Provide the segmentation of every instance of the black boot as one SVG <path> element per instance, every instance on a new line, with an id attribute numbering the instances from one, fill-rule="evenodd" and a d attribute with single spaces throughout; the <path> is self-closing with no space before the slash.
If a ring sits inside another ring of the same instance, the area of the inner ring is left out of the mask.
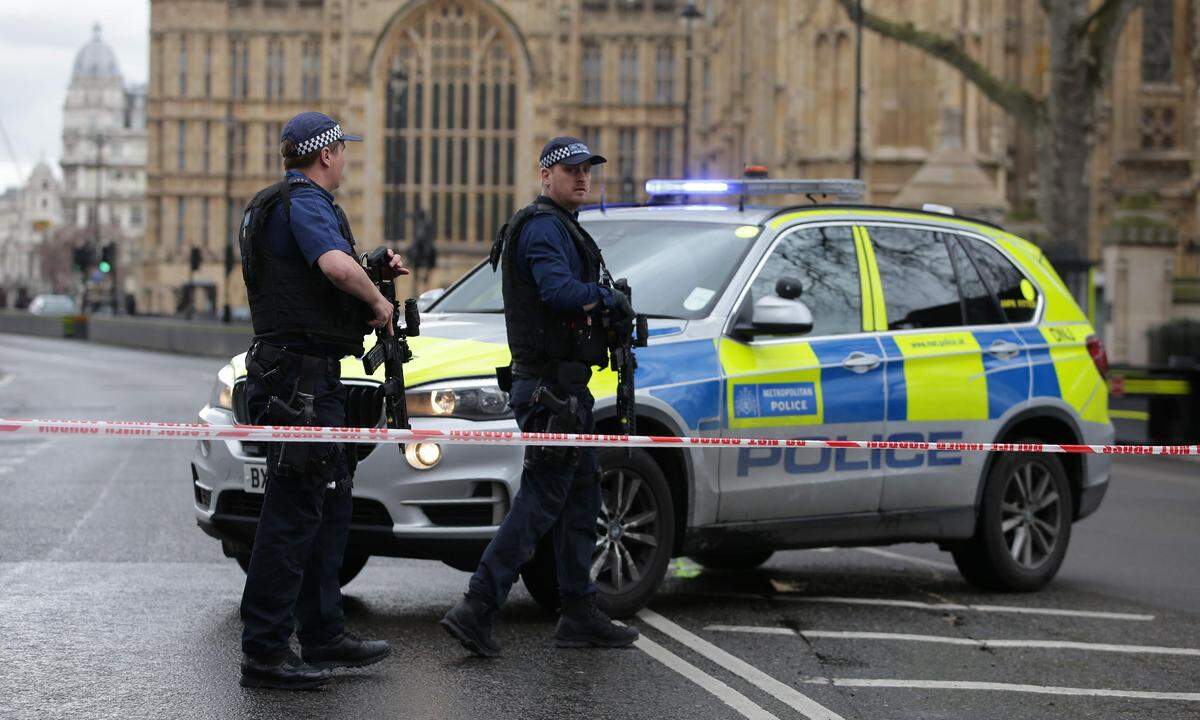
<path id="1" fill-rule="evenodd" d="M 562 614 L 556 628 L 555 635 L 556 645 L 561 648 L 605 647 L 612 648 L 626 647 L 634 643 L 639 637 L 639 632 L 633 628 L 616 624 L 595 604 L 593 595 L 564 601 Z"/>
<path id="2" fill-rule="evenodd" d="M 302 655 L 305 662 L 317 669 L 330 668 L 364 667 L 378 662 L 391 655 L 391 646 L 384 640 L 362 640 L 350 633 L 345 632 L 322 645 L 302 648 Z"/>
<path id="3" fill-rule="evenodd" d="M 477 598 L 465 597 L 446 614 L 439 624 L 468 651 L 481 657 L 498 657 L 500 653 L 500 646 L 492 637 L 492 626 L 496 610 Z"/>
<path id="4" fill-rule="evenodd" d="M 332 677 L 331 670 L 315 668 L 305 663 L 289 650 L 280 660 L 261 660 L 244 655 L 241 665 L 241 678 L 240 683 L 243 687 L 266 688 L 294 690 L 316 689 L 327 683 Z"/>

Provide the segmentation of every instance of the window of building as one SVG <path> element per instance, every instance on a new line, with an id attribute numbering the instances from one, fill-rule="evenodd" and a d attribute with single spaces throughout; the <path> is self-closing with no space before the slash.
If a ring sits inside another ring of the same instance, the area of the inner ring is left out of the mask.
<path id="1" fill-rule="evenodd" d="M 383 157 L 384 174 L 383 197 L 384 237 L 388 242 L 411 241 L 418 232 L 428 233 L 437 242 L 488 243 L 514 210 L 516 185 L 517 78 L 510 39 L 484 14 L 468 7 L 450 10 L 432 3 L 412 24 L 411 34 L 399 35 L 391 55 L 385 90 Z"/>
<path id="2" fill-rule="evenodd" d="M 280 139 L 282 132 L 282 123 L 266 123 L 265 128 L 263 162 L 264 172 L 268 174 L 279 174 L 282 170 L 282 158 L 280 154 Z"/>
<path id="3" fill-rule="evenodd" d="M 202 154 L 202 166 L 203 172 L 207 173 L 210 171 L 211 163 L 210 159 L 211 151 L 211 127 L 212 123 L 206 120 L 203 125 Z"/>
<path id="4" fill-rule="evenodd" d="M 638 48 L 636 44 L 626 43 L 621 47 L 619 69 L 619 99 L 622 104 L 636 104 L 638 100 Z"/>
<path id="5" fill-rule="evenodd" d="M 955 272 L 946 246 L 940 237 L 930 231 L 884 226 L 868 228 L 886 301 L 888 329 L 895 330 L 954 326 L 962 324 L 963 318 Z"/>
<path id="6" fill-rule="evenodd" d="M 177 141 L 177 168 L 180 172 L 186 170 L 186 120 L 179 120 L 177 130 L 178 130 Z"/>
<path id="7" fill-rule="evenodd" d="M 210 242 L 210 220 L 209 216 L 210 206 L 210 197 L 203 197 L 201 203 L 201 220 L 202 222 L 200 240 L 201 245 L 207 247 Z"/>
<path id="8" fill-rule="evenodd" d="M 602 135 L 602 129 L 598 126 L 582 126 L 580 137 L 589 148 L 595 153 L 603 154 Z M 598 166 L 592 169 L 594 173 L 604 166 Z"/>
<path id="9" fill-rule="evenodd" d="M 204 58 L 204 63 L 203 68 L 204 72 L 203 83 L 205 97 L 211 97 L 212 93 L 212 61 L 213 41 L 212 36 L 208 36 L 205 41 Z"/>
<path id="10" fill-rule="evenodd" d="M 636 196 L 637 179 L 636 174 L 636 158 L 637 130 L 633 128 L 620 128 L 618 135 L 617 173 L 620 184 L 620 195 L 623 200 L 633 200 Z"/>
<path id="11" fill-rule="evenodd" d="M 178 93 L 181 97 L 186 96 L 187 92 L 188 56 L 188 41 L 187 36 L 180 34 L 177 65 L 178 77 Z"/>
<path id="12" fill-rule="evenodd" d="M 810 336 L 823 336 L 862 332 L 862 303 L 857 259 L 852 229 L 844 226 L 802 228 L 783 237 L 774 248 L 751 287 L 751 303 L 765 297 L 775 297 L 778 282 L 782 279 L 798 281 L 802 291 L 801 299 L 811 311 L 814 323 Z"/>
<path id="13" fill-rule="evenodd" d="M 144 217 L 142 206 L 136 205 L 131 208 L 129 215 L 129 221 L 132 228 L 139 228 L 143 225 Z"/>
<path id="14" fill-rule="evenodd" d="M 284 95 L 284 49 L 282 39 L 274 38 L 268 42 L 267 55 L 266 90 L 266 98 L 271 99 L 282 99 Z"/>
<path id="15" fill-rule="evenodd" d="M 602 74 L 602 53 L 600 44 L 594 40 L 584 41 L 582 48 L 581 86 L 580 90 L 581 94 L 580 101 L 582 105 L 600 105 L 603 99 Z"/>
<path id="16" fill-rule="evenodd" d="M 302 80 L 301 94 L 304 99 L 315 99 L 319 97 L 320 89 L 320 71 L 321 49 L 319 37 L 313 37 L 304 41 L 302 48 Z"/>
<path id="17" fill-rule="evenodd" d="M 236 123 L 234 128 L 233 135 L 234 140 L 232 156 L 233 168 L 238 171 L 245 172 L 247 163 L 247 143 L 248 125 L 245 123 Z"/>
<path id="18" fill-rule="evenodd" d="M 182 249 L 184 245 L 185 233 L 186 197 L 180 196 L 177 201 L 176 228 L 176 245 L 177 249 Z"/>
<path id="19" fill-rule="evenodd" d="M 673 149 L 674 131 L 669 128 L 657 128 L 655 132 L 653 171 L 655 177 L 673 177 L 672 167 L 674 155 Z"/>
<path id="20" fill-rule="evenodd" d="M 657 46 L 656 53 L 655 102 L 659 104 L 670 104 L 673 100 L 675 72 L 675 52 L 674 43 L 665 42 Z"/>
<path id="21" fill-rule="evenodd" d="M 1143 83 L 1174 83 L 1173 61 L 1174 39 L 1174 0 L 1145 0 L 1143 7 L 1142 57 L 1141 62 Z"/>
<path id="22" fill-rule="evenodd" d="M 230 93 L 232 97 L 243 98 L 248 97 L 249 81 L 249 42 L 244 38 L 233 38 L 230 44 L 231 53 L 230 71 Z"/>

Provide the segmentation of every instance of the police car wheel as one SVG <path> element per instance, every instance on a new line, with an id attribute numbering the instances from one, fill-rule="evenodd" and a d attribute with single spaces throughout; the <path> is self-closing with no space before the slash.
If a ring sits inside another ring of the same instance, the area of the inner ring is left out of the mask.
<path id="1" fill-rule="evenodd" d="M 1065 556 L 1070 537 L 1073 504 L 1070 485 L 1061 461 L 1053 455 L 1028 453 L 1007 453 L 996 459 L 989 473 L 974 537 L 953 550 L 953 557 L 962 575 L 971 583 L 986 590 L 1017 592 L 1039 590 L 1055 576 Z"/>
<path id="2" fill-rule="evenodd" d="M 339 582 L 341 587 L 348 585 L 361 571 L 369 559 L 368 555 L 345 555 L 339 575 Z M 236 561 L 244 572 L 248 572 L 250 561 L 250 555 L 239 554 L 235 556 Z"/>
<path id="3" fill-rule="evenodd" d="M 736 571 L 742 571 L 755 569 L 771 558 L 775 552 L 771 550 L 760 550 L 762 551 L 735 553 L 720 553 L 691 555 L 691 559 L 710 570 Z"/>
<path id="4" fill-rule="evenodd" d="M 661 583 L 672 554 L 675 529 L 674 506 L 664 473 L 646 450 L 634 449 L 631 454 L 622 449 L 604 449 L 597 454 L 601 469 L 602 508 L 597 523 L 598 536 L 591 572 L 602 606 L 613 617 L 630 617 L 647 604 Z"/>

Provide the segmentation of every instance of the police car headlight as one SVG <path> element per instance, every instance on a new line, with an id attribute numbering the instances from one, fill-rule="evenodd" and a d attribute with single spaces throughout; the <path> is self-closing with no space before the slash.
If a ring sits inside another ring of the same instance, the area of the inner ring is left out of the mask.
<path id="1" fill-rule="evenodd" d="M 442 451 L 440 445 L 433 443 L 410 443 L 405 445 L 405 458 L 414 469 L 423 470 L 431 469 L 439 463 L 442 457 Z"/>
<path id="2" fill-rule="evenodd" d="M 210 395 L 209 406 L 216 408 L 232 411 L 233 407 L 233 398 L 234 374 L 232 366 L 227 365 L 218 372 L 217 379 Z"/>
<path id="3" fill-rule="evenodd" d="M 508 394 L 501 390 L 494 384 L 488 385 L 455 385 L 409 391 L 406 396 L 410 417 L 451 417 L 479 421 L 504 419 L 514 417 L 508 406 Z"/>

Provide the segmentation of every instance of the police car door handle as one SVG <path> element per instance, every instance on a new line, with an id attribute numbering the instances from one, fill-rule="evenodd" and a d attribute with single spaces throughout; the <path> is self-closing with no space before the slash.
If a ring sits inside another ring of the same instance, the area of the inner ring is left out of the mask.
<path id="1" fill-rule="evenodd" d="M 995 357 L 1006 360 L 1014 358 L 1020 353 L 1021 347 L 1011 342 L 997 338 L 988 348 L 988 352 Z"/>
<path id="2" fill-rule="evenodd" d="M 874 354 L 866 353 L 859 351 L 854 351 L 841 361 L 842 367 L 855 373 L 862 374 L 874 369 L 880 365 L 881 358 Z"/>

